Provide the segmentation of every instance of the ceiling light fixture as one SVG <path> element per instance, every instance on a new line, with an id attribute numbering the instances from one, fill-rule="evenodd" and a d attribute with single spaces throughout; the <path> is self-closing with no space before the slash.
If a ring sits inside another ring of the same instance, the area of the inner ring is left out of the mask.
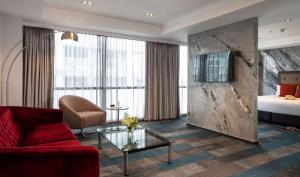
<path id="1" fill-rule="evenodd" d="M 153 12 L 147 12 L 143 15 L 151 17 L 155 15 Z"/>
<path id="2" fill-rule="evenodd" d="M 84 1 L 81 1 L 82 4 L 87 5 L 93 5 L 95 3 L 91 1 L 82 0 Z"/>
<path id="3" fill-rule="evenodd" d="M 283 21 L 287 23 L 289 22 L 292 22 L 293 20 L 289 18 L 288 18 Z"/>

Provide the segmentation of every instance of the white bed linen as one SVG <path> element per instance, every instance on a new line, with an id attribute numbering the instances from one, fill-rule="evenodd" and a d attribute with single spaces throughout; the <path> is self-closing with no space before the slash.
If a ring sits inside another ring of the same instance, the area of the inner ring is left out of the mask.
<path id="1" fill-rule="evenodd" d="M 264 111 L 268 112 L 284 114 L 300 116 L 300 98 L 296 98 L 296 100 L 287 100 L 283 98 L 285 97 L 281 97 L 273 95 L 271 96 L 258 96 L 258 110 L 260 111 Z"/>

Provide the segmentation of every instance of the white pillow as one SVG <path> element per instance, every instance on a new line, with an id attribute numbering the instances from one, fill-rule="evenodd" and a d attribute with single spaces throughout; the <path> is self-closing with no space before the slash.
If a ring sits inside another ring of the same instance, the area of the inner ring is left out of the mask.
<path id="1" fill-rule="evenodd" d="M 279 96 L 280 94 L 280 85 L 277 85 L 276 92 L 276 94 L 274 95 Z"/>

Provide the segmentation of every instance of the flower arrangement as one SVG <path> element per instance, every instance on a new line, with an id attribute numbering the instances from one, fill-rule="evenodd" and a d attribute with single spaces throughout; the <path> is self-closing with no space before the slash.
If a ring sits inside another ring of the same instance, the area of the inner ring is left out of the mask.
<path id="1" fill-rule="evenodd" d="M 130 116 L 126 113 L 125 112 L 124 119 L 122 121 L 122 125 L 128 126 L 127 127 L 129 132 L 131 132 L 135 129 L 137 128 L 138 124 L 138 118 L 135 116 Z"/>

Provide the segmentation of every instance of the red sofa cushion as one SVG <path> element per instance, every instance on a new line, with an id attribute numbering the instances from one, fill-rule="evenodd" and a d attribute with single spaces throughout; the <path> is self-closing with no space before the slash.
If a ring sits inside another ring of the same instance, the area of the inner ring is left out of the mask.
<path id="1" fill-rule="evenodd" d="M 14 120 L 13 116 L 10 110 L 6 108 L 0 108 L 0 148 L 15 147 L 17 146 L 20 141 L 21 137 L 21 130 L 19 126 Z"/>
<path id="2" fill-rule="evenodd" d="M 67 125 L 63 123 L 58 123 L 60 124 L 53 124 L 38 126 L 35 127 L 31 130 L 26 132 L 23 140 L 21 146 L 28 146 L 41 144 L 46 143 L 61 141 L 67 140 L 76 139 L 74 135 L 71 131 L 71 130 Z"/>

